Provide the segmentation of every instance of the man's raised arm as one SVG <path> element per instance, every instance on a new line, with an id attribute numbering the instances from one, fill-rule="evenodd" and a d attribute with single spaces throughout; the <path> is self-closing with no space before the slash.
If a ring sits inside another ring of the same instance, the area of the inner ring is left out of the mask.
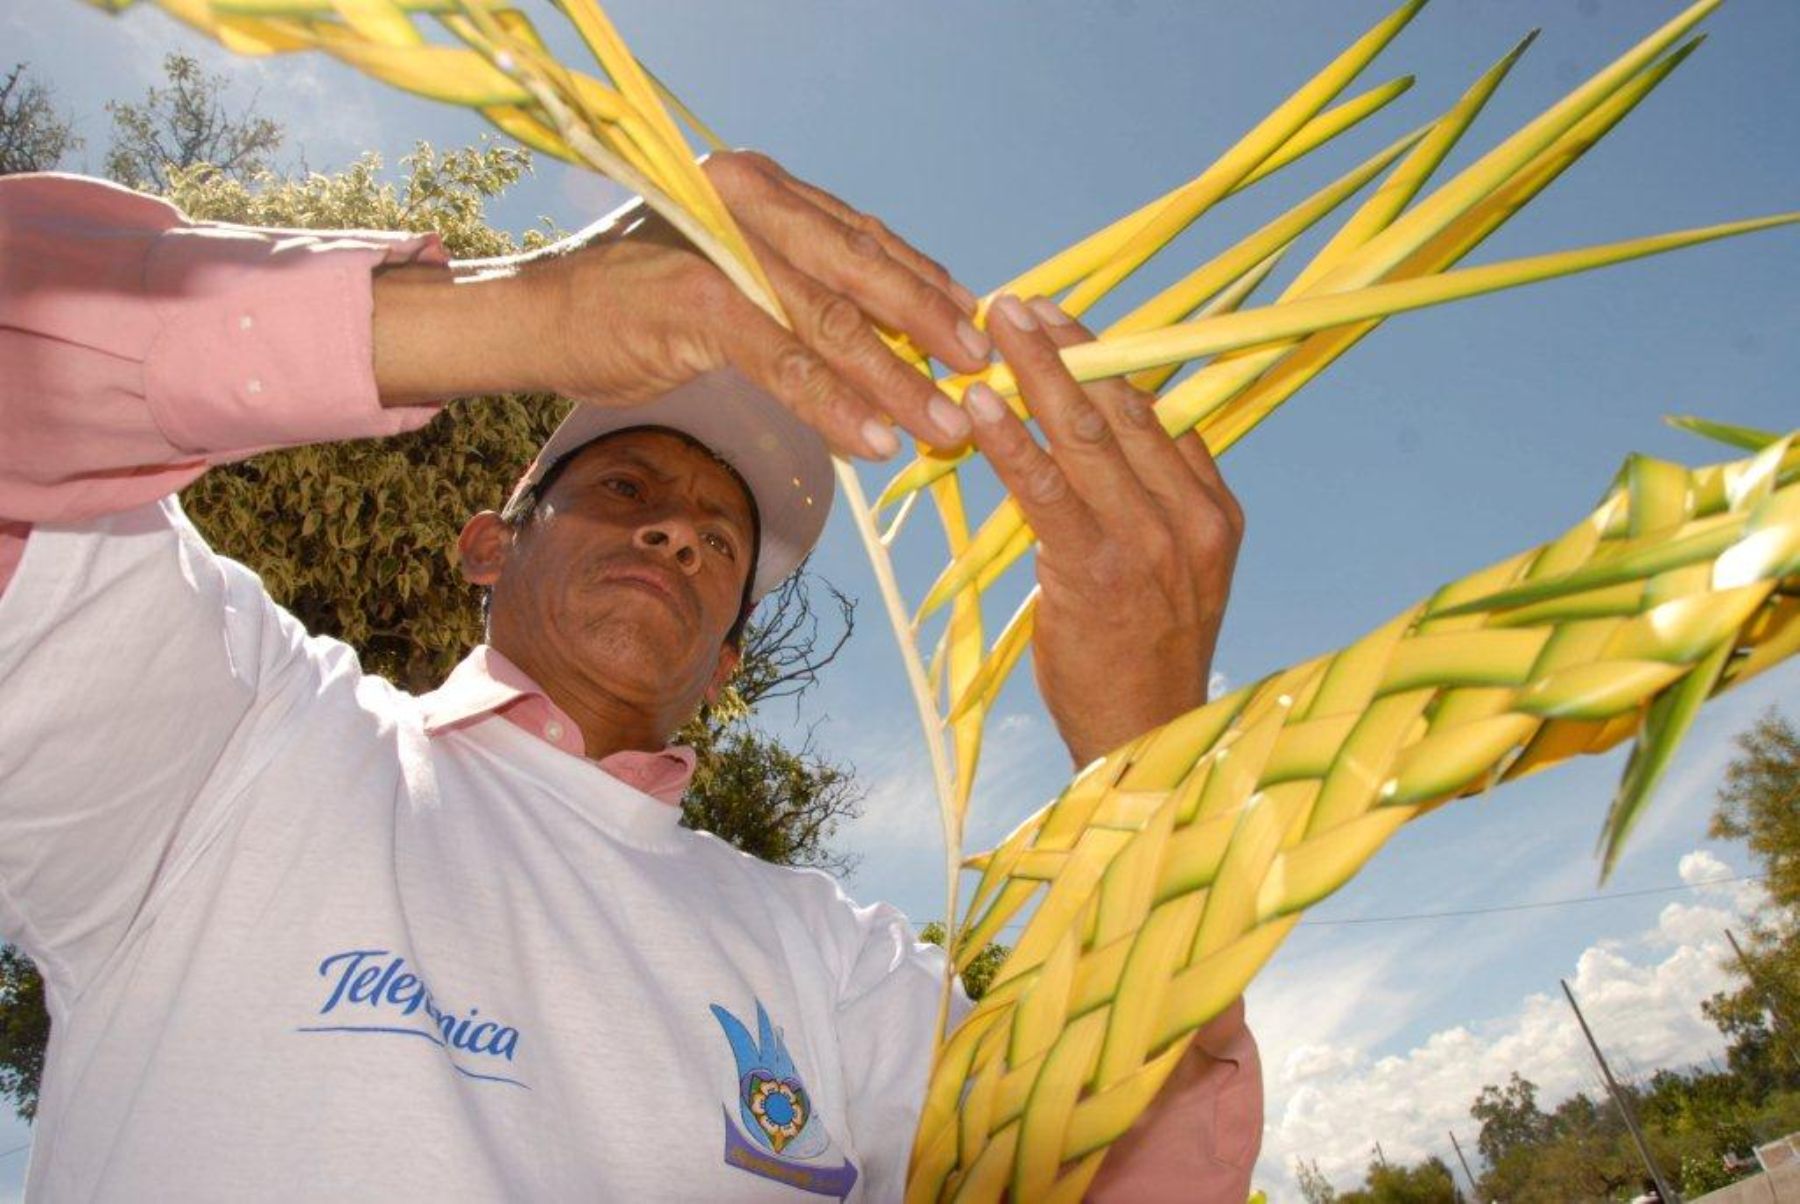
<path id="1" fill-rule="evenodd" d="M 446 260 L 434 236 L 257 231 L 189 222 L 168 203 L 101 182 L 64 175 L 0 178 L 0 521 L 12 522 L 15 548 L 26 523 L 72 521 L 130 508 L 176 491 L 213 464 L 271 447 L 395 433 L 424 424 L 435 410 L 383 410 L 371 377 L 371 274 L 382 265 Z"/>
<path id="2" fill-rule="evenodd" d="M 190 221 L 170 204 L 99 181 L 51 174 L 0 178 L 0 589 L 16 566 L 30 524 L 114 513 L 177 491 L 214 464 L 275 447 L 390 434 L 424 425 L 444 398 L 539 389 L 621 405 L 647 399 L 709 369 L 731 364 L 787 404 L 845 454 L 884 456 L 899 448 L 890 423 L 943 445 L 966 437 L 967 418 L 882 344 L 876 326 L 900 331 L 959 370 L 980 368 L 991 348 L 969 321 L 975 300 L 940 267 L 873 220 L 752 153 L 715 155 L 706 168 L 752 240 L 796 328 L 788 333 L 737 292 L 725 277 L 645 210 L 627 211 L 545 252 L 453 269 L 434 235 L 259 230 Z"/>

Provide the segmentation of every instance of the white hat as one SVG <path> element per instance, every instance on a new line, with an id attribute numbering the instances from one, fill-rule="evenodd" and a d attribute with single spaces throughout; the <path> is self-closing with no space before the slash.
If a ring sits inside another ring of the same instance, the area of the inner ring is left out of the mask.
<path id="1" fill-rule="evenodd" d="M 650 402 L 629 407 L 579 404 L 543 444 L 528 471 L 512 491 L 515 499 L 537 482 L 558 462 L 600 436 L 636 427 L 667 427 L 697 440 L 738 473 L 752 494 L 758 513 L 760 536 L 755 577 L 748 594 L 752 603 L 770 591 L 799 566 L 820 538 L 835 490 L 829 452 L 820 436 L 767 393 L 730 368 L 705 373 Z"/>

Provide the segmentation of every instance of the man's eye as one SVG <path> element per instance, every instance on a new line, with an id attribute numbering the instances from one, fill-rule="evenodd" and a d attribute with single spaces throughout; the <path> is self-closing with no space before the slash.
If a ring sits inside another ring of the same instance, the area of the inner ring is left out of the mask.
<path id="1" fill-rule="evenodd" d="M 710 547 L 729 558 L 735 559 L 736 552 L 734 547 L 730 541 L 724 537 L 715 533 L 708 533 L 705 537 Z"/>
<path id="2" fill-rule="evenodd" d="M 620 477 L 609 477 L 602 480 L 603 487 L 625 498 L 635 499 L 641 496 L 642 490 L 638 483 L 628 478 Z"/>

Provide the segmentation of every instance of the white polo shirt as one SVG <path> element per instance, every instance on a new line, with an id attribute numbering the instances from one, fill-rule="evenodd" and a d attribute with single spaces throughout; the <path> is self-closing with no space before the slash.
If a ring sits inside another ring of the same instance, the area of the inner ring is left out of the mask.
<path id="1" fill-rule="evenodd" d="M 40 964 L 54 1023 L 27 1191 L 40 1200 L 898 1200 L 929 1061 L 941 960 L 891 907 L 856 908 L 826 874 L 770 866 L 677 825 L 678 811 L 495 717 L 428 738 L 416 699 L 361 671 L 349 647 L 305 634 L 243 567 L 214 555 L 169 500 L 76 526 L 37 525 L 0 611 L 0 929 Z"/>

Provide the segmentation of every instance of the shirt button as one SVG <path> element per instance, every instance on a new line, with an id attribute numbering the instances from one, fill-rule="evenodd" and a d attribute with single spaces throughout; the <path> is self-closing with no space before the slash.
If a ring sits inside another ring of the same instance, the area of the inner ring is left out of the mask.
<path id="1" fill-rule="evenodd" d="M 248 330 L 253 328 L 254 322 L 253 318 L 250 314 L 245 314 L 240 316 L 238 324 L 241 330 Z"/>
<path id="2" fill-rule="evenodd" d="M 254 395 L 260 394 L 263 390 L 263 386 L 260 379 L 252 378 L 247 382 L 246 389 L 249 394 Z"/>
<path id="3" fill-rule="evenodd" d="M 544 725 L 543 732 L 545 738 L 554 743 L 558 743 L 564 738 L 565 732 L 564 724 L 552 719 Z"/>

